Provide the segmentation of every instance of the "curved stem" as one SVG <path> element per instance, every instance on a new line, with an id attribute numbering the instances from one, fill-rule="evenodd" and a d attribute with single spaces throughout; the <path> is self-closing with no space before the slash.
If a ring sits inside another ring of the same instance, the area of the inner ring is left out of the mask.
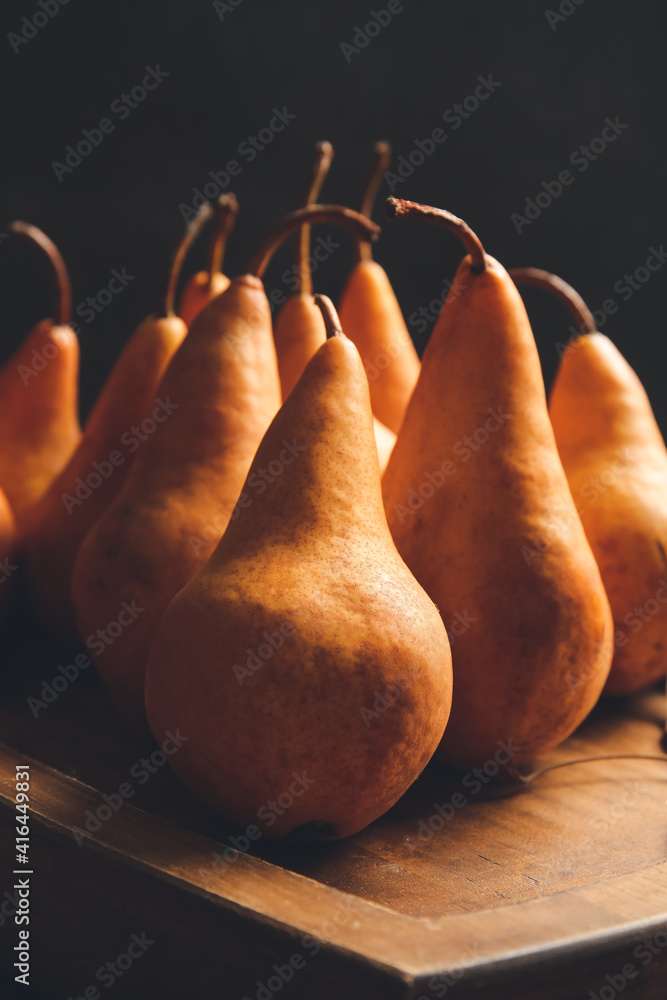
<path id="1" fill-rule="evenodd" d="M 165 277 L 162 284 L 156 305 L 155 316 L 159 318 L 165 318 L 175 315 L 174 305 L 176 289 L 183 263 L 189 249 L 202 230 L 214 211 L 213 206 L 208 202 L 200 207 L 196 215 L 187 225 L 184 232 L 171 257 Z"/>
<path id="2" fill-rule="evenodd" d="M 597 328 L 592 314 L 583 299 L 575 289 L 562 279 L 552 273 L 538 269 L 526 267 L 527 268 L 512 268 L 508 273 L 517 286 L 526 285 L 539 288 L 551 294 L 565 304 L 578 325 L 580 334 L 596 332 Z"/>
<path id="3" fill-rule="evenodd" d="M 391 144 L 386 141 L 378 141 L 373 148 L 373 159 L 371 167 L 361 199 L 360 212 L 367 217 L 371 218 L 375 202 L 384 173 L 389 167 L 391 156 Z M 357 261 L 372 259 L 372 251 L 369 244 L 356 242 L 355 253 Z"/>
<path id="4" fill-rule="evenodd" d="M 209 246 L 207 261 L 208 281 L 208 290 L 211 288 L 214 275 L 221 271 L 227 242 L 234 226 L 239 207 L 238 202 L 234 194 L 221 194 L 218 200 L 216 208 L 216 226 L 214 234 Z"/>
<path id="5" fill-rule="evenodd" d="M 423 219 L 445 227 L 455 233 L 464 245 L 471 258 L 471 269 L 475 275 L 485 270 L 486 264 L 485 252 L 480 240 L 465 222 L 448 211 L 434 207 L 392 197 L 387 199 L 386 206 L 387 216 L 391 219 L 399 217 Z"/>
<path id="6" fill-rule="evenodd" d="M 325 326 L 327 339 L 337 336 L 344 336 L 339 316 L 332 301 L 328 296 L 320 294 L 314 295 L 315 303 L 321 311 Z"/>
<path id="7" fill-rule="evenodd" d="M 652 760 L 667 763 L 667 756 L 636 754 L 612 754 L 610 755 L 599 755 L 575 759 L 554 764 L 538 770 L 527 775 L 523 775 L 517 771 L 515 773 L 523 783 L 528 784 L 547 773 L 554 770 L 561 768 L 579 764 L 610 760 L 629 759 Z"/>
<path id="8" fill-rule="evenodd" d="M 274 252 L 290 234 L 307 222 L 311 224 L 325 222 L 340 225 L 351 230 L 358 239 L 374 242 L 380 234 L 380 228 L 361 214 L 343 206 L 333 205 L 312 205 L 300 209 L 283 218 L 265 239 L 250 261 L 247 273 L 262 278 Z"/>
<path id="9" fill-rule="evenodd" d="M 55 325 L 69 325 L 71 320 L 72 305 L 71 284 L 67 268 L 57 247 L 42 230 L 30 224 L 18 220 L 10 223 L 8 228 L 10 232 L 27 238 L 44 252 L 49 260 L 56 278 L 57 290 L 57 306 L 55 314 Z"/>
<path id="10" fill-rule="evenodd" d="M 334 153 L 332 144 L 326 141 L 316 143 L 311 174 L 304 196 L 302 207 L 306 207 L 316 203 L 322 186 L 330 168 Z M 312 294 L 313 288 L 310 261 L 310 225 L 303 225 L 299 232 L 296 247 L 295 261 L 297 269 L 297 294 Z"/>

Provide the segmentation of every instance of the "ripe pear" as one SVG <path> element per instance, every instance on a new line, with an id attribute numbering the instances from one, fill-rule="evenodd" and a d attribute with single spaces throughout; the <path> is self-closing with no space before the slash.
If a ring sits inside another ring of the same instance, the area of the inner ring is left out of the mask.
<path id="1" fill-rule="evenodd" d="M 515 268 L 509 273 L 518 286 L 532 285 L 558 298 L 573 315 L 581 334 L 563 352 L 550 397 L 549 410 L 559 452 L 581 520 L 599 566 L 614 618 L 614 655 L 604 694 L 629 694 L 662 677 L 667 670 L 667 532 L 667 451 L 646 393 L 638 377 L 610 339 L 597 331 L 594 317 L 577 291 L 560 277 L 536 268 Z"/>
<path id="2" fill-rule="evenodd" d="M 420 361 L 404 320 L 400 307 L 386 272 L 380 264 L 373 260 L 371 246 L 367 243 L 359 243 L 357 249 L 358 260 L 348 277 L 340 297 L 339 308 L 342 326 L 359 349 L 369 380 L 373 411 L 378 421 L 393 432 L 398 433 L 420 371 Z M 374 161 L 362 201 L 362 213 L 370 217 L 379 184 L 389 165 L 391 150 L 389 143 L 380 142 L 375 144 Z"/>
<path id="3" fill-rule="evenodd" d="M 605 694 L 631 694 L 663 676 L 667 671 L 667 451 L 645 390 L 639 378 L 609 338 L 598 332 L 582 335 L 565 350 L 551 393 L 549 410 L 559 452 L 584 528 L 598 563 L 614 617 L 614 656 Z"/>
<path id="4" fill-rule="evenodd" d="M 502 744 L 511 745 L 514 766 L 559 744 L 580 724 L 598 699 L 610 669 L 613 622 L 600 574 L 576 510 L 558 454 L 550 421 L 537 349 L 522 299 L 504 268 L 486 253 L 462 221 L 446 213 L 444 223 L 460 232 L 471 251 L 460 266 L 423 357 L 421 372 L 383 480 L 385 509 L 397 549 L 438 608 L 453 640 L 454 691 L 451 718 L 436 756 L 457 768 L 468 769 L 492 761 Z M 438 222 L 441 211 L 391 199 L 396 214 L 418 215 L 423 211 Z"/>
<path id="5" fill-rule="evenodd" d="M 67 464 L 38 503 L 32 508 L 22 544 L 26 588 L 30 601 L 44 624 L 62 641 L 74 643 L 77 637 L 70 591 L 72 569 L 80 544 L 122 486 L 137 451 L 153 433 L 169 402 L 158 398 L 158 387 L 169 361 L 187 333 L 186 324 L 173 312 L 173 297 L 178 274 L 186 251 L 211 211 L 207 206 L 187 228 L 170 263 L 164 289 L 156 311 L 139 324 L 118 358 L 85 424 L 83 437 Z"/>
<path id="6" fill-rule="evenodd" d="M 249 275 L 234 279 L 226 292 L 201 311 L 170 363 L 157 391 L 158 397 L 171 400 L 176 409 L 138 453 L 123 486 L 82 543 L 73 572 L 72 593 L 80 637 L 94 650 L 95 631 L 116 616 L 125 601 L 143 609 L 134 622 L 108 646 L 98 643 L 92 657 L 105 686 L 124 715 L 137 727 L 145 727 L 144 680 L 146 663 L 157 623 L 172 598 L 207 560 L 232 516 L 258 445 L 280 405 L 280 391 L 269 304 L 260 279 Z M 240 503 L 253 498 L 267 484 L 259 482 Z"/>
<path id="7" fill-rule="evenodd" d="M 30 511 L 65 465 L 81 439 L 78 410 L 79 341 L 70 324 L 71 292 L 67 269 L 57 248 L 41 230 L 20 221 L 9 225 L 10 231 L 26 237 L 46 254 L 56 278 L 58 293 L 55 319 L 42 320 L 35 325 L 19 348 L 0 370 L 0 482 L 7 496 L 20 529 Z"/>
<path id="8" fill-rule="evenodd" d="M 226 290 L 230 283 L 230 279 L 221 269 L 227 242 L 234 225 L 238 209 L 238 202 L 234 194 L 222 194 L 218 200 L 216 215 L 216 229 L 209 247 L 208 266 L 206 270 L 198 272 L 190 277 L 184 287 L 180 297 L 177 313 L 189 328 L 202 309 L 211 301 Z"/>
<path id="9" fill-rule="evenodd" d="M 241 825 L 256 824 L 268 836 L 329 840 L 356 832 L 385 812 L 418 776 L 439 742 L 448 717 L 451 694 L 451 665 L 447 636 L 438 612 L 397 554 L 383 512 L 368 383 L 360 358 L 352 342 L 338 332 L 319 348 L 266 433 L 251 468 L 248 481 L 276 463 L 274 482 L 232 521 L 207 565 L 175 596 L 160 622 L 149 660 L 146 684 L 146 710 L 155 736 L 176 725 L 189 738 L 170 762 L 181 779 L 207 802 Z M 263 822 L 269 801 L 289 802 L 271 824 Z"/>

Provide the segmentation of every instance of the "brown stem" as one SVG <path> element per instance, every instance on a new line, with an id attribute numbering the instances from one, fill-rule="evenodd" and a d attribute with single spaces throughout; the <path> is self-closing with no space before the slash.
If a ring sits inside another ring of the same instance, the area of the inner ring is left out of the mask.
<path id="1" fill-rule="evenodd" d="M 300 209 L 283 218 L 265 239 L 250 261 L 247 273 L 262 278 L 273 254 L 286 238 L 306 222 L 312 224 L 325 222 L 340 225 L 351 230 L 358 239 L 374 242 L 382 231 L 373 222 L 354 210 L 336 205 L 312 205 Z"/>
<path id="2" fill-rule="evenodd" d="M 216 208 L 216 228 L 212 239 L 209 245 L 207 262 L 208 280 L 207 284 L 209 291 L 212 286 L 214 275 L 222 270 L 222 265 L 228 240 L 235 223 L 239 208 L 238 202 L 234 194 L 230 193 L 221 195 L 218 200 Z"/>
<path id="3" fill-rule="evenodd" d="M 344 336 L 339 316 L 333 303 L 328 296 L 320 294 L 314 295 L 315 303 L 321 311 L 325 326 L 327 339 L 337 336 Z"/>
<path id="4" fill-rule="evenodd" d="M 548 772 L 558 769 L 575 765 L 611 760 L 646 760 L 667 763 L 667 756 L 639 754 L 611 754 L 609 755 L 598 755 L 559 762 L 537 770 L 526 775 L 521 773 L 518 768 L 511 764 L 504 769 L 508 776 L 513 779 L 513 783 L 497 786 L 494 791 L 494 797 L 500 798 L 514 795 Z"/>
<path id="5" fill-rule="evenodd" d="M 384 173 L 388 169 L 391 158 L 391 144 L 386 141 L 378 141 L 373 148 L 373 159 L 371 167 L 362 196 L 360 210 L 366 217 L 371 218 L 375 202 Z M 357 242 L 355 249 L 355 254 L 357 261 L 373 259 L 370 244 Z"/>
<path id="6" fill-rule="evenodd" d="M 485 270 L 486 264 L 485 252 L 480 240 L 465 222 L 448 211 L 414 202 L 391 197 L 387 199 L 386 206 L 387 215 L 391 220 L 398 217 L 413 218 L 419 218 L 448 228 L 456 234 L 464 245 L 471 257 L 471 269 L 475 275 Z"/>
<path id="7" fill-rule="evenodd" d="M 214 210 L 211 202 L 206 202 L 199 208 L 196 215 L 187 225 L 182 236 L 171 257 L 168 268 L 161 287 L 156 306 L 155 316 L 159 318 L 171 317 L 175 315 L 174 304 L 177 285 L 184 260 L 189 249 L 212 215 Z"/>
<path id="8" fill-rule="evenodd" d="M 57 288 L 57 299 L 55 315 L 55 325 L 69 325 L 71 320 L 72 303 L 70 278 L 64 261 L 57 247 L 42 230 L 30 224 L 18 220 L 10 223 L 8 228 L 10 232 L 27 238 L 37 246 L 45 253 L 49 260 L 55 275 Z"/>
<path id="9" fill-rule="evenodd" d="M 565 304 L 578 325 L 580 334 L 595 333 L 597 328 L 593 316 L 583 299 L 575 289 L 562 279 L 552 273 L 538 269 L 526 267 L 527 268 L 513 268 L 508 273 L 517 286 L 526 285 L 537 287 L 551 294 Z"/>
<path id="10" fill-rule="evenodd" d="M 334 153 L 332 144 L 326 141 L 316 143 L 311 174 L 304 196 L 302 207 L 306 207 L 316 203 L 322 186 L 330 168 Z M 295 260 L 297 271 L 297 293 L 312 295 L 313 288 L 310 261 L 310 225 L 302 225 L 297 239 Z"/>

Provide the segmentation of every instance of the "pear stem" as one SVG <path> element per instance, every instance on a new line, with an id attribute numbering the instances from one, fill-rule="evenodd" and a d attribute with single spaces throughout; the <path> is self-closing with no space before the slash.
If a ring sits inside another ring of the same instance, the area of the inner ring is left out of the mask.
<path id="1" fill-rule="evenodd" d="M 305 223 L 332 223 L 350 229 L 358 239 L 373 242 L 377 239 L 381 231 L 373 222 L 354 210 L 337 205 L 312 205 L 299 209 L 283 218 L 265 239 L 250 261 L 247 273 L 262 278 L 273 254 L 286 238 Z"/>
<path id="2" fill-rule="evenodd" d="M 214 210 L 211 203 L 207 202 L 200 207 L 196 215 L 187 225 L 182 236 L 171 257 L 167 271 L 161 287 L 156 306 L 155 315 L 158 319 L 175 316 L 174 306 L 176 289 L 183 263 L 189 249 L 212 215 Z"/>
<path id="3" fill-rule="evenodd" d="M 301 207 L 306 207 L 316 203 L 322 186 L 330 168 L 334 153 L 332 144 L 326 141 L 316 143 L 311 173 Z M 303 225 L 299 231 L 296 246 L 295 260 L 297 271 L 297 294 L 312 295 L 313 290 L 312 275 L 310 263 L 310 241 L 311 229 L 310 225 Z"/>
<path id="4" fill-rule="evenodd" d="M 550 765 L 526 775 L 521 774 L 516 768 L 512 769 L 512 775 L 521 783 L 525 785 L 530 784 L 548 772 L 561 768 L 580 764 L 610 760 L 627 760 L 632 759 L 658 761 L 663 763 L 667 763 L 667 756 L 650 755 L 640 754 L 613 754 L 609 755 L 598 755 L 575 759 Z"/>
<path id="5" fill-rule="evenodd" d="M 362 196 L 360 210 L 366 217 L 371 218 L 374 205 L 384 173 L 388 169 L 391 158 L 391 144 L 386 141 L 377 141 L 373 148 L 373 161 Z M 355 248 L 355 255 L 357 262 L 372 259 L 372 250 L 370 244 L 357 241 Z"/>
<path id="6" fill-rule="evenodd" d="M 207 286 L 210 291 L 212 286 L 214 275 L 221 271 L 228 239 L 234 226 L 239 207 L 238 202 L 234 194 L 230 193 L 221 195 L 218 200 L 216 208 L 216 226 L 214 234 L 209 246 L 207 262 L 208 279 Z"/>
<path id="7" fill-rule="evenodd" d="M 10 232 L 28 239 L 43 251 L 49 260 L 56 278 L 57 292 L 57 298 L 54 322 L 59 326 L 69 325 L 71 320 L 72 305 L 71 284 L 67 268 L 57 247 L 43 231 L 35 226 L 18 220 L 10 223 L 8 227 Z"/>
<path id="8" fill-rule="evenodd" d="M 393 219 L 398 217 L 413 218 L 419 218 L 448 228 L 456 234 L 464 245 L 471 258 L 471 270 L 477 275 L 486 269 L 486 258 L 484 249 L 480 240 L 465 222 L 448 211 L 414 202 L 391 197 L 387 199 L 386 210 L 388 218 Z"/>
<path id="9" fill-rule="evenodd" d="M 333 303 L 328 296 L 320 294 L 314 295 L 315 303 L 321 311 L 325 326 L 327 339 L 337 336 L 344 336 L 339 316 Z"/>
<path id="10" fill-rule="evenodd" d="M 552 273 L 538 269 L 527 267 L 525 268 L 512 268 L 508 273 L 517 286 L 527 285 L 539 288 L 547 292 L 565 304 L 578 325 L 580 334 L 584 334 L 596 332 L 597 327 L 593 316 L 583 299 L 575 289 L 562 279 Z"/>

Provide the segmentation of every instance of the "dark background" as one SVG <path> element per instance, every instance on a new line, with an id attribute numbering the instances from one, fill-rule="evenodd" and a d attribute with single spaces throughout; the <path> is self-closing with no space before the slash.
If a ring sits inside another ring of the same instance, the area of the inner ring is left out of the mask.
<path id="1" fill-rule="evenodd" d="M 178 208 L 233 158 L 243 167 L 230 186 L 241 202 L 241 215 L 229 248 L 226 271 L 240 273 L 265 230 L 300 200 L 314 140 L 330 139 L 337 153 L 322 199 L 356 205 L 375 139 L 391 139 L 395 163 L 439 127 L 449 138 L 392 193 L 448 208 L 466 219 L 505 266 L 530 265 L 550 268 L 572 282 L 595 310 L 612 297 L 620 308 L 601 328 L 612 337 L 646 384 L 663 431 L 667 430 L 667 410 L 662 363 L 666 266 L 624 303 L 612 286 L 644 264 L 650 249 L 667 240 L 664 7 L 660 0 L 550 2 L 573 12 L 552 29 L 545 13 L 547 2 L 480 0 L 474 4 L 411 0 L 363 50 L 346 58 L 341 49 L 386 1 L 243 0 L 221 20 L 210 0 L 71 0 L 16 53 L 6 36 L 39 10 L 36 0 L 2 0 L 0 43 L 3 116 L 0 199 L 0 361 L 12 354 L 32 323 L 53 311 L 48 269 L 35 252 L 5 234 L 7 221 L 19 217 L 41 226 L 59 245 L 71 271 L 75 305 L 107 285 L 114 267 L 136 277 L 91 324 L 81 324 L 82 408 L 85 414 L 122 345 L 143 316 L 152 310 L 160 274 L 184 223 Z M 463 254 L 457 241 L 446 233 L 415 223 L 384 224 L 381 200 L 392 192 L 383 184 L 375 216 L 385 229 L 375 255 L 387 268 L 407 318 L 438 295 Z M 556 344 L 567 339 L 570 320 L 559 305 L 533 291 L 528 300 L 548 385 L 558 360 Z M 576 181 L 528 227 L 517 233 L 510 217 L 562 170 L 571 168 Z M 111 117 L 117 128 L 60 183 L 51 166 L 104 117 Z M 140 83 L 147 65 L 159 65 L 170 76 L 123 121 L 109 112 L 111 102 Z M 570 166 L 570 153 L 599 136 L 608 115 L 629 126 L 583 174 Z M 442 113 L 474 92 L 479 75 L 502 84 L 455 132 Z M 317 289 L 337 296 L 351 261 L 349 238 L 342 236 L 341 247 L 315 274 Z M 237 149 L 284 107 L 297 117 L 250 163 Z M 287 247 L 269 270 L 266 289 L 288 290 L 280 275 L 291 262 Z M 188 261 L 188 273 L 204 262 L 203 244 Z M 427 335 L 414 336 L 421 350 Z"/>
<path id="2" fill-rule="evenodd" d="M 612 289 L 616 281 L 644 264 L 650 249 L 667 237 L 665 184 L 664 7 L 658 0 L 564 2 L 574 12 L 551 28 L 542 2 L 481 0 L 473 4 L 410 0 L 363 50 L 346 58 L 341 49 L 384 3 L 244 0 L 220 19 L 210 0 L 123 0 L 107 4 L 71 0 L 15 54 L 6 36 L 38 10 L 37 1 L 3 0 L 0 42 L 4 112 L 0 230 L 14 217 L 40 225 L 59 244 L 71 271 L 75 305 L 107 285 L 112 269 L 125 267 L 136 278 L 91 324 L 81 320 L 82 408 L 87 411 L 119 349 L 154 302 L 159 275 L 183 224 L 179 208 L 232 158 L 243 168 L 228 188 L 238 195 L 242 212 L 230 245 L 226 271 L 239 274 L 267 227 L 299 203 L 315 139 L 330 139 L 337 153 L 321 199 L 357 204 L 374 140 L 391 139 L 395 161 L 441 126 L 449 136 L 393 193 L 445 207 L 464 217 L 505 266 L 530 265 L 550 268 L 575 284 L 594 310 L 611 297 L 620 308 L 603 326 L 644 380 L 663 429 L 667 428 L 667 406 L 658 354 L 664 334 L 665 267 L 624 303 Z M 374 216 L 385 231 L 375 254 L 388 270 L 406 317 L 438 295 L 463 253 L 454 237 L 418 223 L 384 223 L 383 199 L 392 192 L 384 182 Z M 10 355 L 34 321 L 53 311 L 47 266 L 36 253 L 11 237 L 0 239 L 0 298 L 1 360 Z M 556 343 L 568 337 L 569 318 L 559 305 L 531 291 L 529 307 L 549 384 L 557 361 Z M 59 183 L 51 165 L 107 115 L 117 128 Z M 576 179 L 530 226 L 517 233 L 510 217 L 568 167 Z M 170 76 L 123 121 L 108 112 L 112 101 L 141 82 L 146 66 L 159 64 Z M 568 164 L 571 152 L 599 136 L 608 115 L 630 126 L 582 174 Z M 297 116 L 252 163 L 238 153 L 239 143 L 269 124 L 275 105 Z M 474 92 L 479 74 L 502 84 L 456 131 L 442 120 L 444 111 Z M 351 262 L 349 237 L 342 235 L 341 246 L 315 275 L 318 289 L 336 296 Z M 280 277 L 291 261 L 286 247 L 267 275 L 267 288 L 287 290 Z M 188 273 L 204 261 L 203 244 L 187 262 Z M 427 333 L 414 337 L 423 348 Z"/>

